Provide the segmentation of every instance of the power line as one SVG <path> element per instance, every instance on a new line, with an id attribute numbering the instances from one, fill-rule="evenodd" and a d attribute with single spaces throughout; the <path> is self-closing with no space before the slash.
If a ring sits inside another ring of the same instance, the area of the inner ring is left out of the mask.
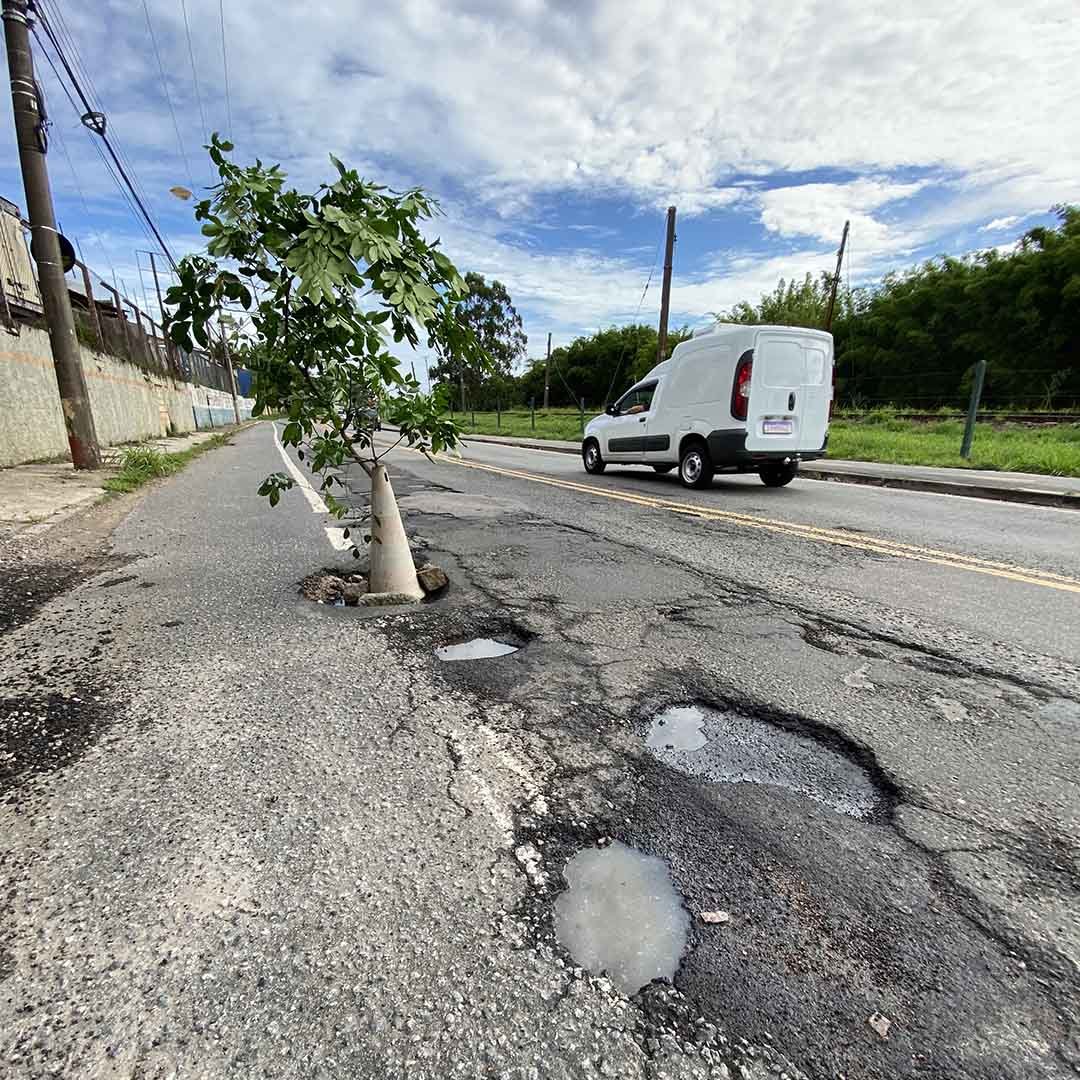
<path id="1" fill-rule="evenodd" d="M 132 214 L 140 225 L 148 240 L 153 244 L 154 240 L 132 199 L 131 195 L 118 176 L 90 130 L 83 127 L 106 171 L 117 187 Z M 76 114 L 80 113 L 79 107 L 67 86 L 64 82 L 50 53 L 35 31 L 35 36 L 58 84 L 64 93 Z"/>
<path id="2" fill-rule="evenodd" d="M 96 111 L 105 113 L 95 86 L 57 0 L 32 0 L 31 5 L 44 20 L 48 21 L 68 56 L 72 67 L 86 89 L 86 93 Z M 131 161 L 122 145 L 114 140 L 114 147 L 131 176 L 140 195 L 144 201 L 150 202 L 146 192 Z"/>
<path id="3" fill-rule="evenodd" d="M 661 244 L 665 235 L 661 233 L 654 255 L 654 259 L 651 268 L 636 309 L 634 319 L 635 328 L 634 341 L 634 348 L 636 353 L 640 329 L 639 317 L 642 306 L 656 268 Z M 609 400 L 626 352 L 625 342 L 606 394 L 604 405 Z"/>
<path id="4" fill-rule="evenodd" d="M 183 142 L 176 114 L 168 87 L 168 81 L 152 25 L 147 0 L 142 1 L 147 27 L 160 74 L 163 91 L 171 116 L 179 150 L 191 188 L 195 189 L 195 185 Z"/>
<path id="5" fill-rule="evenodd" d="M 208 138 L 209 131 L 206 121 L 197 73 L 189 21 L 186 6 L 186 0 L 181 0 L 181 4 L 194 86 L 200 118 L 202 137 Z"/>
<path id="6" fill-rule="evenodd" d="M 219 11 L 222 53 L 224 80 L 224 87 L 229 139 L 233 134 L 233 128 L 230 93 L 225 29 L 224 0 L 219 0 Z"/>
<path id="7" fill-rule="evenodd" d="M 86 197 L 70 154 L 60 126 L 54 126 L 53 129 L 59 141 L 61 149 L 68 166 L 85 215 L 88 223 L 91 217 Z M 111 266 L 111 262 L 99 235 L 91 230 L 90 235 L 101 253 L 105 262 Z M 77 236 L 74 241 L 78 243 Z M 80 246 L 80 259 L 82 258 Z"/>
<path id="8" fill-rule="evenodd" d="M 102 119 L 100 123 L 92 128 L 99 135 L 117 170 L 131 194 L 142 216 L 170 263 L 175 265 L 175 260 L 145 205 L 141 197 L 106 133 L 103 114 L 100 110 L 94 110 L 80 81 L 75 74 L 43 10 L 39 10 L 39 21 L 71 83 L 86 110 L 83 116 L 83 123 L 94 114 Z M 45 49 L 34 27 L 34 34 L 39 43 Z"/>

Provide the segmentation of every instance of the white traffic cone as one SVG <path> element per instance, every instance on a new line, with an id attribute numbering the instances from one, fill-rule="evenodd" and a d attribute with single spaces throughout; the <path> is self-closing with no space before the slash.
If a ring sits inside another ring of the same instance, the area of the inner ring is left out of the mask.
<path id="1" fill-rule="evenodd" d="M 418 600 L 423 598 L 424 593 L 418 582 L 411 551 L 393 491 L 385 467 L 379 463 L 371 474 L 371 492 L 372 540 L 370 545 L 369 592 L 403 594 Z"/>

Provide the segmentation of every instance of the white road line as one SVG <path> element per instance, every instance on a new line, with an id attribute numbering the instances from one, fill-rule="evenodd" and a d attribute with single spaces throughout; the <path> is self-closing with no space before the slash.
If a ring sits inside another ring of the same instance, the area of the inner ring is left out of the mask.
<path id="1" fill-rule="evenodd" d="M 290 474 L 309 504 L 313 512 L 322 515 L 329 515 L 329 508 L 307 478 L 289 456 L 280 441 L 277 423 L 272 423 L 274 442 Z M 330 543 L 336 550 L 347 551 L 352 549 L 352 542 L 343 536 L 343 529 L 325 526 L 324 530 Z"/>

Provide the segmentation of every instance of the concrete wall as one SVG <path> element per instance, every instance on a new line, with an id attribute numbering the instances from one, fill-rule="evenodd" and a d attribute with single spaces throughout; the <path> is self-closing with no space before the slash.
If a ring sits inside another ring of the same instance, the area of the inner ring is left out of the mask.
<path id="1" fill-rule="evenodd" d="M 212 388 L 191 385 L 190 390 L 190 405 L 194 415 L 196 428 L 200 430 L 215 429 L 236 423 L 231 394 Z M 250 419 L 254 399 L 246 398 L 238 395 L 237 402 L 241 420 Z"/>
<path id="2" fill-rule="evenodd" d="M 231 397 L 143 370 L 112 356 L 99 354 L 82 346 L 83 365 L 99 440 L 104 446 L 191 431 L 195 426 L 194 406 L 209 393 L 213 405 L 222 397 L 228 402 L 227 422 L 232 423 Z M 0 467 L 46 458 L 67 456 L 69 452 L 47 332 L 23 326 L 17 336 L 0 330 Z M 252 402 L 244 400 L 245 411 L 249 416 Z"/>

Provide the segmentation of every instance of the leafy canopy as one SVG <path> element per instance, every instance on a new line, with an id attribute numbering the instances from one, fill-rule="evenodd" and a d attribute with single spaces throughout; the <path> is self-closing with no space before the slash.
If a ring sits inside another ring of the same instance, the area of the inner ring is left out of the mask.
<path id="1" fill-rule="evenodd" d="M 858 407 L 900 405 L 919 409 L 962 408 L 968 402 L 976 360 L 986 359 L 988 366 L 982 401 L 985 407 L 1053 410 L 1080 406 L 1080 207 L 1056 207 L 1057 226 L 1029 228 L 1010 251 L 985 250 L 962 257 L 942 256 L 902 272 L 888 274 L 874 286 L 839 290 L 833 328 L 839 401 Z M 742 302 L 716 317 L 724 321 L 821 327 L 833 277 L 825 273 L 780 283 L 756 304 Z"/>
<path id="2" fill-rule="evenodd" d="M 455 317 L 456 304 L 468 293 L 464 280 L 436 242 L 427 242 L 419 227 L 438 212 L 437 204 L 419 188 L 400 193 L 366 181 L 331 155 L 338 179 L 306 195 L 285 186 L 286 176 L 277 165 L 238 166 L 228 158 L 233 146 L 214 134 L 207 149 L 221 179 L 194 209 L 208 242 L 206 255 L 188 256 L 178 266 L 179 283 L 167 292 L 169 337 L 187 349 L 211 344 L 210 324 L 226 303 L 243 309 L 248 330 L 235 358 L 253 371 L 254 415 L 278 411 L 288 415 L 281 441 L 295 447 L 321 479 L 327 505 L 340 517 L 346 508 L 329 493 L 338 469 L 351 457 L 370 472 L 379 459 L 372 438 L 380 417 L 401 428 L 399 441 L 431 453 L 457 444 L 457 428 L 442 413 L 436 395 L 422 393 L 418 381 L 400 371 L 388 341 L 428 346 L 444 362 L 483 366 L 473 334 Z M 286 473 L 275 473 L 259 489 L 274 505 L 293 482 Z"/>

